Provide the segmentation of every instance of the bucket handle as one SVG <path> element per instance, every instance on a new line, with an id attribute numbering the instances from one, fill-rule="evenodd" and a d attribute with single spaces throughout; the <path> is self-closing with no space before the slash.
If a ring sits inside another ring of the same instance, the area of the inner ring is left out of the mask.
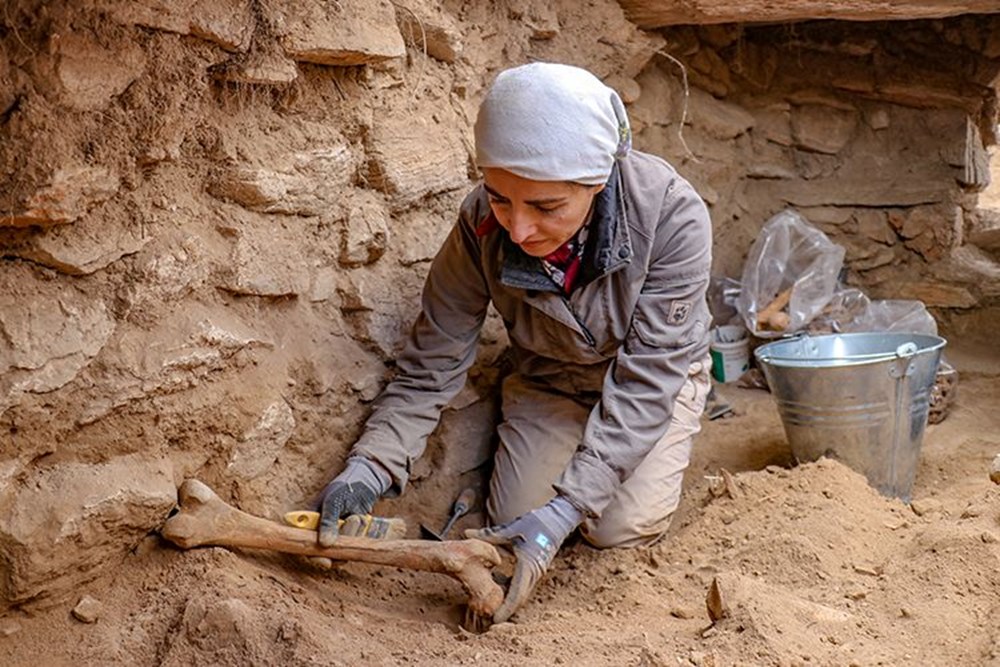
<path id="1" fill-rule="evenodd" d="M 897 363 L 889 368 L 889 374 L 891 378 L 898 379 L 912 375 L 916 369 L 916 364 L 909 360 L 918 352 L 918 347 L 915 342 L 910 341 L 902 344 L 897 347 L 895 352 L 897 359 Z"/>

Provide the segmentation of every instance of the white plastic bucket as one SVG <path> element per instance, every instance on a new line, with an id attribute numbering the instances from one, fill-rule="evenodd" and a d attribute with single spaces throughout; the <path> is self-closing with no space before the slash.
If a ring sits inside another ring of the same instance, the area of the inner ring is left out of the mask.
<path id="1" fill-rule="evenodd" d="M 712 375 L 718 382 L 727 383 L 736 381 L 749 367 L 749 341 L 746 330 L 742 326 L 726 325 L 713 328 L 710 345 L 710 353 L 712 361 Z"/>

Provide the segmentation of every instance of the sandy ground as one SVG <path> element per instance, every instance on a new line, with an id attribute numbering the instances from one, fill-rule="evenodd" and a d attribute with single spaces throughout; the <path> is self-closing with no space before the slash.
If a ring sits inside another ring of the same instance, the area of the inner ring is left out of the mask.
<path id="1" fill-rule="evenodd" d="M 877 495 L 858 474 L 833 461 L 794 466 L 771 396 L 763 391 L 724 387 L 723 394 L 736 407 L 736 417 L 706 423 L 689 474 L 683 503 L 668 539 L 652 548 L 598 552 L 576 539 L 568 544 L 533 598 L 514 619 L 477 636 L 460 629 L 464 594 L 456 583 L 439 575 L 357 564 L 321 571 L 300 558 L 213 548 L 182 552 L 151 536 L 112 576 L 84 586 L 73 599 L 51 608 L 23 610 L 0 620 L 0 665 L 356 665 L 520 664 L 641 665 L 1000 665 L 1000 635 L 994 620 L 1000 604 L 1000 491 L 988 478 L 989 463 L 1000 450 L 1000 388 L 995 367 L 974 354 L 954 350 L 961 376 L 959 399 L 947 420 L 928 429 L 911 505 Z M 420 518 L 441 520 L 451 498 L 415 501 L 404 496 L 379 508 L 408 517 L 414 534 Z M 98 601 L 95 623 L 84 623 L 73 616 L 73 607 L 86 595 Z M 727 616 L 713 624 L 705 601 L 715 580 Z M 718 495 L 709 490 L 723 469 L 732 473 L 736 485 Z M 481 517 L 470 514 L 459 526 L 475 525 Z"/>

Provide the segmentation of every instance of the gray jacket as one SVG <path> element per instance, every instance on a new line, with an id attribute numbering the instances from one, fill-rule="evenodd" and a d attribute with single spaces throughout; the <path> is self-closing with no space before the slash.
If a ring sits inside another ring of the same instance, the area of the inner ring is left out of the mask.
<path id="1" fill-rule="evenodd" d="M 543 270 L 539 260 L 522 252 L 501 227 L 479 237 L 476 228 L 490 213 L 487 196 L 480 184 L 464 199 L 458 221 L 432 263 L 423 292 L 422 309 L 398 365 L 398 374 L 380 396 L 353 453 L 373 458 L 392 474 L 395 491 L 401 491 L 444 406 L 463 386 L 467 370 L 474 361 L 478 336 L 491 300 L 506 325 L 518 372 L 557 391 L 593 403 L 580 446 L 554 487 L 589 515 L 598 516 L 616 491 L 666 431 L 671 419 L 674 401 L 686 379 L 689 365 L 707 355 L 710 317 L 705 299 L 711 264 L 711 225 L 706 206 L 691 186 L 664 160 L 634 150 L 615 169 L 605 189 L 597 195 L 578 285 L 566 298 Z"/>

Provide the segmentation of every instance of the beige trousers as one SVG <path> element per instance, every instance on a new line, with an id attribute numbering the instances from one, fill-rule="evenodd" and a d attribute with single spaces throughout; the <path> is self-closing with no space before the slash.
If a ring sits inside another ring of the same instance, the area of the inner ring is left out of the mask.
<path id="1" fill-rule="evenodd" d="M 500 439 L 486 507 L 491 523 L 502 524 L 543 505 L 555 495 L 553 486 L 579 445 L 592 405 L 561 395 L 551 393 L 515 374 L 506 379 L 503 386 L 503 421 L 497 429 Z M 679 503 L 684 472 L 689 462 L 693 436 L 700 431 L 700 420 L 710 386 L 710 359 L 706 357 L 690 366 L 688 378 L 677 398 L 668 430 L 633 473 L 619 488 L 612 501 L 598 519 L 587 519 L 582 527 L 583 536 L 596 547 L 628 547 L 652 544 L 663 536 Z"/>

